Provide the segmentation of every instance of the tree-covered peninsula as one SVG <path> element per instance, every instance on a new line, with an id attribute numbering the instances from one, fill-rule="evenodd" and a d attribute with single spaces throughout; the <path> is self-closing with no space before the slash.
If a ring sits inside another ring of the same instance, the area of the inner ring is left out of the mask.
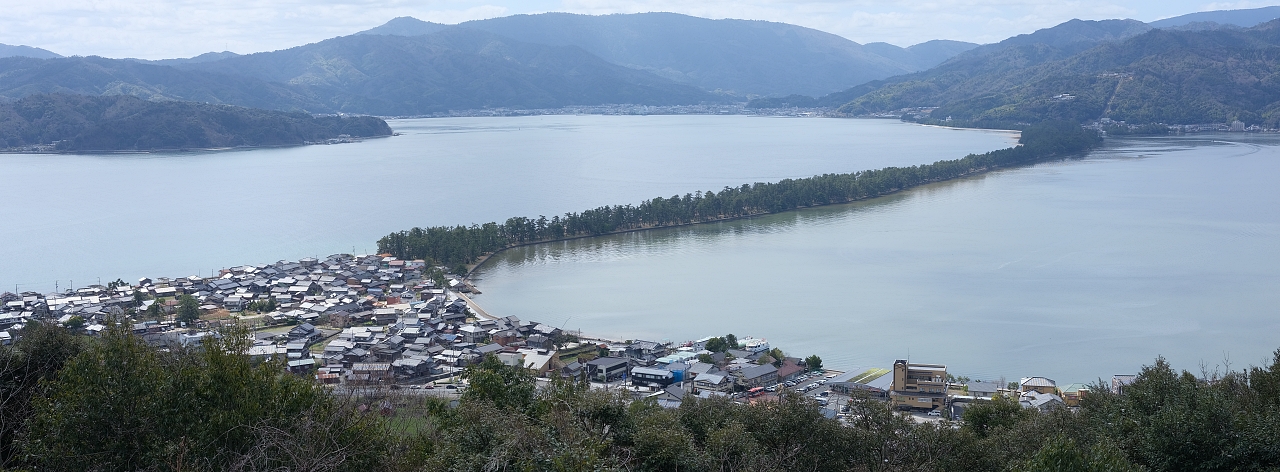
<path id="1" fill-rule="evenodd" d="M 424 259 L 451 266 L 471 263 L 484 254 L 523 244 L 654 228 L 709 222 L 774 213 L 808 207 L 844 203 L 882 196 L 916 186 L 967 176 L 999 168 L 1022 165 L 1089 150 L 1101 141 L 1096 133 L 1069 122 L 1045 122 L 1024 128 L 1018 146 L 920 166 L 894 167 L 843 174 L 827 174 L 798 179 L 787 179 L 773 183 L 757 183 L 674 196 L 653 198 L 636 205 L 613 205 L 547 218 L 512 217 L 503 222 L 466 226 L 415 228 L 390 234 L 378 240 L 378 251 L 409 259 Z"/>
<path id="2" fill-rule="evenodd" d="M 263 110 L 233 106 L 171 101 L 148 101 L 128 95 L 92 96 L 65 94 L 32 95 L 10 103 L 0 103 L 0 148 L 72 152 L 95 151 L 139 151 L 297 145 L 347 136 L 354 138 L 388 136 L 392 131 L 385 121 L 375 117 L 361 116 L 314 116 L 306 114 Z"/>

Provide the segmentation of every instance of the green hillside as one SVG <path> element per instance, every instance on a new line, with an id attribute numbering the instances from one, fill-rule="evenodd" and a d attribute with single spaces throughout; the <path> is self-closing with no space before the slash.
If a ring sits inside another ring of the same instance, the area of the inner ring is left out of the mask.
<path id="1" fill-rule="evenodd" d="M 730 19 L 716 20 L 663 12 L 590 16 L 564 13 L 520 15 L 465 22 L 455 28 L 480 30 L 527 43 L 578 47 L 613 64 L 649 72 L 682 83 L 735 94 L 740 97 L 755 95 L 782 96 L 792 94 L 823 95 L 865 82 L 929 68 L 977 44 L 954 41 L 931 41 L 906 48 L 883 43 L 862 45 L 831 33 L 784 23 Z M 413 36 L 436 33 L 452 27 L 403 17 L 360 34 Z"/>
<path id="2" fill-rule="evenodd" d="M 315 117 L 300 113 L 291 113 L 185 102 L 150 102 L 131 96 L 111 96 L 93 97 L 80 95 L 54 94 L 30 96 L 18 101 L 0 104 L 0 148 L 12 148 L 57 142 L 56 150 L 63 151 L 138 151 L 169 149 L 191 149 L 254 146 L 296 145 L 348 135 L 352 137 L 390 136 L 391 130 L 384 121 L 371 117 Z"/>
<path id="3" fill-rule="evenodd" d="M 181 70 L 209 72 L 285 84 L 310 96 L 321 97 L 329 110 L 384 115 L 415 115 L 451 110 L 485 108 L 542 108 L 623 103 L 653 105 L 693 104 L 721 99 L 715 95 L 641 71 L 611 64 L 576 47 L 530 44 L 475 30 L 452 28 L 428 35 L 411 37 L 380 35 L 353 35 L 284 50 L 247 55 L 217 61 L 177 65 Z"/>
<path id="4" fill-rule="evenodd" d="M 0 99 L 17 99 L 35 94 L 65 93 L 87 95 L 133 95 L 149 100 L 173 100 L 203 102 L 280 110 L 320 113 L 332 111 L 305 90 L 282 84 L 246 77 L 206 72 L 182 70 L 161 65 L 142 63 L 134 60 L 114 59 L 91 56 L 43 59 L 24 57 L 0 58 Z"/>
<path id="5" fill-rule="evenodd" d="M 132 95 L 151 100 L 190 101 L 309 113 L 346 113 L 388 115 L 415 115 L 457 110 L 488 108 L 555 108 L 567 106 L 616 104 L 681 105 L 723 101 L 723 97 L 643 71 L 612 64 L 576 47 L 529 44 L 476 30 L 452 28 L 431 35 L 411 37 L 380 35 L 346 36 L 284 50 L 246 55 L 212 53 L 186 60 L 147 61 L 85 57 L 42 59 L 27 57 L 0 58 L 0 99 L 17 99 L 35 94 Z"/>
<path id="6" fill-rule="evenodd" d="M 1083 51 L 1065 54 L 1064 48 L 1043 44 L 1014 45 L 981 57 L 959 57 L 929 72 L 889 80 L 839 108 L 849 114 L 874 113 L 910 107 L 939 107 L 931 117 L 982 123 L 1034 122 L 1046 119 L 1093 120 L 1103 118 L 1139 123 L 1193 124 L 1226 122 L 1238 119 L 1246 123 L 1275 127 L 1280 121 L 1276 111 L 1280 97 L 1280 61 L 1280 22 L 1270 22 L 1248 30 L 1225 29 L 1201 31 L 1154 30 L 1120 41 L 1101 42 Z"/>

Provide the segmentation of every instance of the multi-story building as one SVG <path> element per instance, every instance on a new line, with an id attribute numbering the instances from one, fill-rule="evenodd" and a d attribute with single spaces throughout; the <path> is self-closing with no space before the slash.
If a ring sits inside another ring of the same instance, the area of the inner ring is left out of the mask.
<path id="1" fill-rule="evenodd" d="M 896 360 L 893 367 L 893 381 L 889 395 L 891 406 L 901 409 L 940 409 L 946 404 L 946 365 L 926 364 L 912 364 L 905 360 Z"/>

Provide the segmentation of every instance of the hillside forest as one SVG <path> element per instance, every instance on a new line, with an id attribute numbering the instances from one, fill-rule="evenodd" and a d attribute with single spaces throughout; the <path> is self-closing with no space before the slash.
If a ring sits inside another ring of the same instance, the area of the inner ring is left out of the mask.
<path id="1" fill-rule="evenodd" d="M 55 143 L 56 151 L 138 151 L 295 145 L 338 138 L 344 135 L 354 138 L 388 136 L 392 133 L 385 121 L 374 117 L 322 116 L 188 102 L 150 101 L 127 95 L 98 96 L 51 94 L 30 96 L 10 103 L 0 103 L 0 149 Z"/>
<path id="2" fill-rule="evenodd" d="M 100 337 L 80 336 L 58 326 L 33 323 L 16 344 L 0 347 L 0 461 L 3 468 L 54 471 L 234 471 L 267 470 L 354 471 L 570 471 L 593 470 L 670 471 L 840 471 L 973 470 L 1090 471 L 1272 470 L 1280 455 L 1280 349 L 1270 364 L 1236 371 L 1190 374 L 1156 358 L 1120 396 L 1098 381 L 1075 411 L 1062 408 L 1042 412 L 1001 397 L 966 409 L 962 423 L 917 423 L 890 410 L 887 403 L 856 395 L 849 403 L 851 421 L 828 419 L 814 402 L 785 392 L 777 401 L 737 404 L 725 398 L 686 398 L 677 409 L 662 408 L 651 400 L 632 401 L 626 391 L 593 389 L 578 381 L 560 378 L 539 389 L 528 371 L 505 365 L 492 356 L 466 370 L 469 386 L 454 405 L 436 397 L 398 394 L 391 390 L 336 393 L 308 378 L 287 373 L 278 361 L 256 362 L 243 354 L 249 343 L 246 329 L 227 326 L 201 349 L 155 350 L 123 326 L 112 326 Z"/>

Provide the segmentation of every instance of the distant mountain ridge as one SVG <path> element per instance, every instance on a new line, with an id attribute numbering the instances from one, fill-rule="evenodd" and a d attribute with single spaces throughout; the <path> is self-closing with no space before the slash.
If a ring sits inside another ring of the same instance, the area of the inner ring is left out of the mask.
<path id="1" fill-rule="evenodd" d="M 911 107 L 938 107 L 931 116 L 935 119 L 947 117 L 972 123 L 1011 123 L 1055 119 L 1085 121 L 1106 118 L 1134 123 L 1162 123 L 1175 124 L 1218 123 L 1236 120 L 1271 127 L 1280 126 L 1280 19 L 1249 29 L 1214 29 L 1198 31 L 1155 29 L 1121 40 L 1099 41 L 1084 49 L 1079 41 L 1055 46 L 1022 40 L 985 54 L 965 53 L 932 70 L 892 79 L 862 88 L 862 93 L 839 109 L 850 114 L 872 113 Z M 1059 35 L 1039 35 L 1043 38 L 1063 37 Z"/>
<path id="2" fill-rule="evenodd" d="M 0 44 L 0 58 L 20 56 L 18 57 L 45 58 L 58 58 L 63 56 L 44 49 L 22 45 L 12 45 Z"/>
<path id="3" fill-rule="evenodd" d="M 650 72 L 663 77 L 709 90 L 719 90 L 743 96 L 754 95 L 824 94 L 872 80 L 925 69 L 976 45 L 957 41 L 933 41 L 906 48 L 880 43 L 868 47 L 832 34 L 789 24 L 748 20 L 713 20 L 672 13 L 619 14 L 595 16 L 564 13 L 546 13 L 535 15 L 520 15 L 465 22 L 453 27 L 481 30 L 528 43 L 579 47 L 612 63 Z M 402 16 L 376 28 L 356 34 L 414 36 L 434 34 L 452 27 Z"/>
<path id="4" fill-rule="evenodd" d="M 338 112 L 392 116 L 416 115 L 455 110 L 487 108 L 542 108 L 619 103 L 659 105 L 693 104 L 724 101 L 722 97 L 643 72 L 610 64 L 577 48 L 530 45 L 476 30 L 452 29 L 434 35 L 415 37 L 367 35 L 341 37 L 284 50 L 205 61 L 196 59 L 152 62 L 94 57 L 78 57 L 41 60 L 23 57 L 0 58 L 0 97 L 15 99 L 38 93 L 75 93 L 91 95 L 129 94 L 155 100 L 182 100 L 315 113 Z"/>
<path id="5" fill-rule="evenodd" d="M 1211 23 L 1221 25 L 1230 25 L 1245 28 L 1249 28 L 1280 18 L 1280 5 L 1259 8 L 1200 12 L 1177 16 L 1148 23 L 1154 28 L 1174 28 L 1196 23 Z"/>
<path id="6" fill-rule="evenodd" d="M 878 55 L 915 67 L 919 70 L 925 70 L 936 66 L 955 56 L 981 46 L 967 42 L 947 40 L 932 40 L 903 48 L 883 42 L 868 43 L 863 45 L 864 49 L 868 50 Z"/>
<path id="7" fill-rule="evenodd" d="M 0 99 L 16 99 L 40 93 L 73 93 L 91 95 L 134 95 L 150 100 L 180 100 L 313 113 L 345 113 L 409 116 L 482 108 L 551 108 L 615 104 L 680 105 L 737 101 L 747 94 L 770 94 L 794 89 L 826 92 L 926 67 L 977 45 L 953 41 L 933 41 L 906 48 L 880 43 L 864 46 L 828 33 L 787 24 L 744 20 L 712 20 L 675 14 L 650 14 L 594 16 L 563 14 L 525 15 L 472 22 L 451 26 L 401 17 L 366 32 L 283 50 L 244 55 L 223 51 L 186 58 L 150 60 L 77 57 L 36 59 L 40 50 L 28 47 L 20 57 L 0 58 Z"/>
<path id="8" fill-rule="evenodd" d="M 220 52 L 208 52 L 189 58 L 178 58 L 155 60 L 143 60 L 140 62 L 163 65 L 171 65 L 209 62 L 237 57 L 241 55 L 228 51 L 222 51 Z"/>
<path id="9" fill-rule="evenodd" d="M 454 26 L 420 20 L 416 18 L 406 16 L 404 17 L 397 17 L 377 27 L 367 30 L 355 33 L 359 35 L 383 35 L 406 36 L 417 36 L 429 34 L 451 28 Z"/>
<path id="10" fill-rule="evenodd" d="M 1072 21 L 988 45 L 938 40 L 903 48 L 884 43 L 860 44 L 832 34 L 789 24 L 742 20 L 714 20 L 670 13 L 625 14 L 594 16 L 563 13 L 520 15 L 446 25 L 401 16 L 364 32 L 278 51 L 241 55 L 225 51 L 158 61 L 88 57 L 29 57 L 52 52 L 26 47 L 8 47 L 26 54 L 0 58 L 0 101 L 47 93 L 138 96 L 150 100 L 181 100 L 314 113 L 344 113 L 408 116 L 469 109 L 506 108 L 522 109 L 615 104 L 676 105 L 729 102 L 756 95 L 750 106 L 833 106 L 852 114 L 873 113 L 912 107 L 935 107 L 967 119 L 1027 120 L 1035 109 L 1058 115 L 1085 116 L 1102 99 L 1106 113 L 1145 119 L 1192 116 L 1167 111 L 1132 111 L 1124 95 L 1090 91 L 1083 74 L 1126 76 L 1139 64 L 1151 65 L 1165 75 L 1146 75 L 1160 95 L 1146 101 L 1158 104 L 1172 95 L 1201 104 L 1204 117 L 1238 116 L 1265 122 L 1272 113 L 1256 106 L 1269 94 L 1270 43 L 1261 36 L 1266 24 L 1245 31 L 1240 25 L 1279 13 L 1280 7 L 1198 13 L 1147 24 L 1133 20 Z M 1070 96 L 1069 103 L 1029 107 L 1051 89 Z M 1175 87 L 1189 79 L 1216 98 L 1206 100 Z M 1232 92 L 1225 82 L 1202 79 L 1225 70 L 1241 78 Z M 1194 63 L 1200 78 L 1188 77 L 1173 68 Z M 1084 61 L 1086 57 L 1113 65 L 1106 71 Z M 1105 45 L 1142 48 L 1137 56 Z M 1149 42 L 1144 37 L 1173 41 L 1178 47 Z M 1231 93 L 1248 95 L 1249 100 L 1228 99 Z"/>
<path id="11" fill-rule="evenodd" d="M 177 64 L 177 69 L 239 76 L 283 84 L 321 98 L 327 110 L 384 115 L 414 115 L 462 109 L 491 108 L 553 108 L 577 105 L 620 104 L 673 105 L 724 101 L 719 97 L 692 86 L 679 84 L 651 74 L 611 64 L 576 47 L 529 44 L 474 29 L 451 28 L 423 36 L 359 35 L 346 36 L 284 50 L 247 55 L 209 62 Z"/>
<path id="12" fill-rule="evenodd" d="M 957 84 L 981 76 L 983 81 L 999 78 L 999 73 L 1015 70 L 1044 62 L 1066 58 L 1103 42 L 1120 40 L 1150 30 L 1149 26 L 1135 20 L 1108 20 L 1092 21 L 1074 19 L 1052 27 L 1006 39 L 998 43 L 983 45 L 957 53 L 937 66 L 923 71 L 867 82 L 845 90 L 824 95 L 816 98 L 796 96 L 782 98 L 752 100 L 747 106 L 757 108 L 804 106 L 840 107 L 843 112 L 854 114 L 872 113 L 909 107 L 933 106 Z"/>
<path id="13" fill-rule="evenodd" d="M 979 91 L 1006 86 L 1012 72 L 1047 62 L 1066 58 L 1107 41 L 1115 41 L 1148 31 L 1151 27 L 1134 20 L 1109 20 L 1091 21 L 1074 19 L 1052 27 L 1009 38 L 998 43 L 981 46 L 960 54 L 929 70 L 865 84 L 841 93 L 821 98 L 822 105 L 839 106 L 843 112 L 855 114 L 872 113 L 911 107 L 927 107 L 950 102 L 951 97 L 973 95 Z"/>
<path id="14" fill-rule="evenodd" d="M 308 91 L 249 77 L 185 70 L 131 60 L 113 59 L 91 56 L 47 59 L 23 57 L 0 58 L 0 97 L 18 99 L 35 94 L 70 93 L 95 96 L 100 95 L 131 95 L 150 100 L 177 100 L 291 111 L 328 112 L 327 105 L 309 95 Z"/>

